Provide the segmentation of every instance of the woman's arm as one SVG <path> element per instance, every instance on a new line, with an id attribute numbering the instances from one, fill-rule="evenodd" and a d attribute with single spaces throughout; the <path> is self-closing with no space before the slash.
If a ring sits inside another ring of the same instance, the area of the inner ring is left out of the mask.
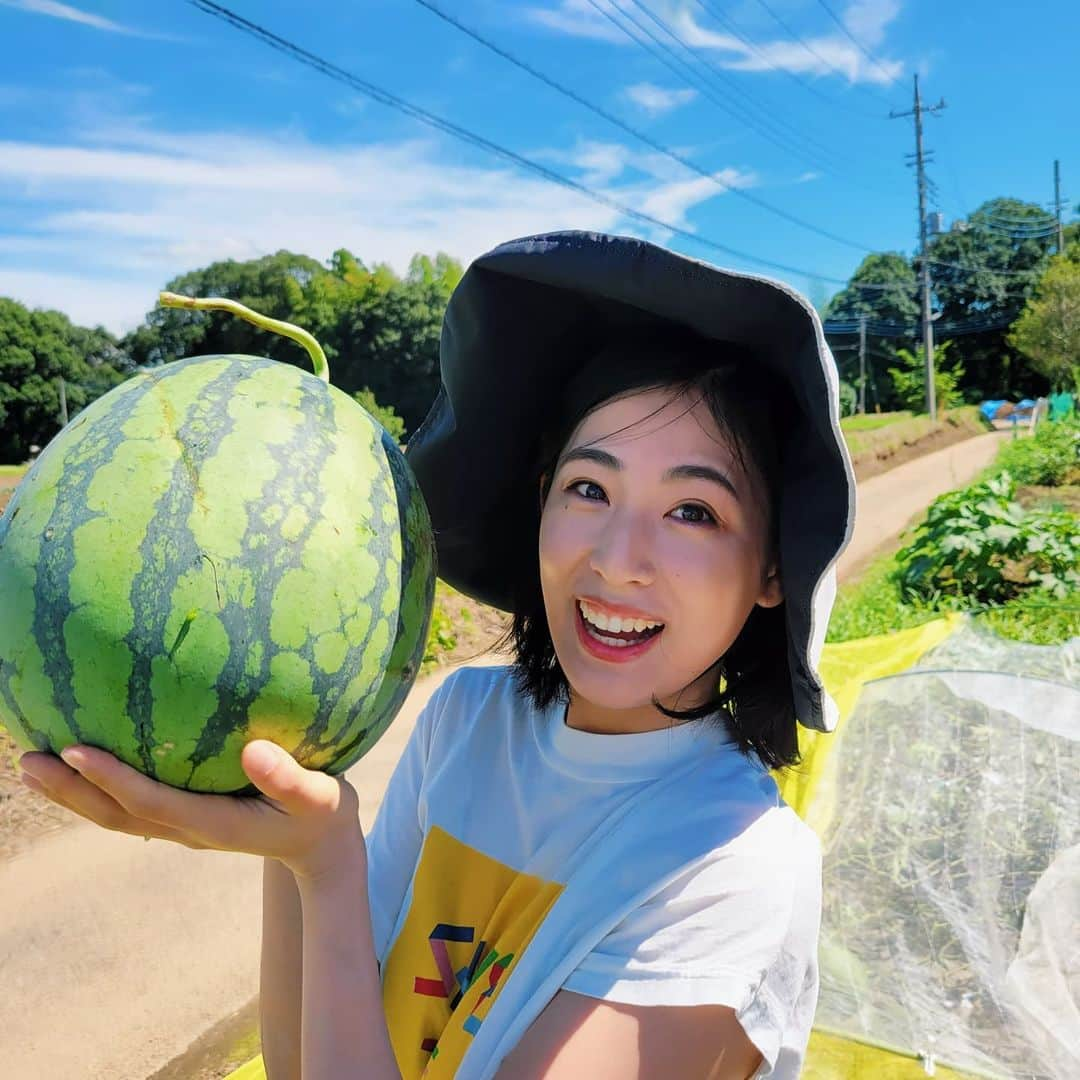
<path id="1" fill-rule="evenodd" d="M 303 940 L 302 1015 L 302 1080 L 400 1080 L 386 1024 L 369 908 L 366 858 L 362 838 L 331 873 L 316 878 L 296 876 L 302 911 Z"/>
<path id="2" fill-rule="evenodd" d="M 558 992 L 502 1064 L 495 1080 L 626 1080 L 677 1077 L 687 1080 L 745 1080 L 754 1073 L 762 1061 L 759 1051 L 748 1039 L 731 1008 L 717 1005 L 683 1006 L 634 1006 L 607 1002 L 564 990 Z"/>
<path id="3" fill-rule="evenodd" d="M 260 1031 L 263 1058 L 268 1080 L 301 1080 L 302 909 L 300 895 L 293 873 L 276 859 L 266 857 L 263 862 L 262 926 L 259 1009 Z"/>

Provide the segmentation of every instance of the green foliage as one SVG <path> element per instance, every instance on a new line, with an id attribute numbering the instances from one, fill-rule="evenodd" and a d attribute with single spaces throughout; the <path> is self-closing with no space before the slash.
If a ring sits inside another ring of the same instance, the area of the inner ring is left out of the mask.
<path id="1" fill-rule="evenodd" d="M 449 296 L 463 273 L 461 265 L 445 254 L 414 257 L 405 278 L 399 278 L 387 264 L 377 264 L 370 268 L 349 251 L 339 248 L 325 266 L 312 259 L 286 251 L 247 262 L 224 261 L 172 280 L 166 288 L 187 295 L 218 295 L 233 298 L 265 314 L 303 326 L 318 339 L 329 359 L 332 383 L 351 395 L 368 389 L 380 403 L 393 410 L 409 431 L 419 424 L 436 395 L 439 383 L 438 352 L 442 319 Z M 156 309 L 124 343 L 137 363 L 158 364 L 184 356 L 214 353 L 241 353 L 265 356 L 306 367 L 309 359 L 294 343 L 237 319 L 179 309 Z"/>
<path id="2" fill-rule="evenodd" d="M 887 555 L 878 560 L 854 583 L 839 590 L 827 633 L 827 642 L 840 642 L 893 633 L 940 617 L 943 612 L 932 604 L 915 601 L 904 602 L 896 580 L 897 564 L 895 555 Z M 1080 590 L 1073 590 L 1059 600 L 1043 592 L 1030 592 L 986 610 L 970 606 L 968 610 L 1002 637 L 1034 644 L 1059 644 L 1080 635 Z"/>
<path id="3" fill-rule="evenodd" d="M 848 417 L 853 415 L 858 405 L 858 395 L 855 387 L 846 381 L 840 380 L 839 385 L 840 417 Z"/>
<path id="4" fill-rule="evenodd" d="M 995 198 L 984 203 L 968 216 L 964 228 L 937 235 L 930 246 L 933 293 L 942 324 L 972 322 L 1001 324 L 998 328 L 955 338 L 955 354 L 966 372 L 961 385 L 970 401 L 998 398 L 1014 400 L 1043 393 L 1047 388 L 1042 378 L 1008 341 L 1009 326 L 1035 288 L 1049 260 L 1055 242 L 1053 237 L 1035 238 L 1025 235 L 1025 229 L 1008 230 L 1000 225 L 1003 219 L 1042 225 L 1049 219 L 1046 211 L 1036 204 L 1009 198 Z"/>
<path id="5" fill-rule="evenodd" d="M 1080 264 L 1063 255 L 1052 260 L 1037 286 L 1036 295 L 1029 300 L 1009 336 L 1009 342 L 1029 359 L 1033 367 L 1043 375 L 1055 390 L 1074 389 L 1080 393 Z"/>
<path id="6" fill-rule="evenodd" d="M 995 463 L 995 469 L 1008 472 L 1019 484 L 1049 486 L 1063 485 L 1080 466 L 1080 421 L 1041 422 L 1030 437 L 1012 439 L 1002 447 Z"/>
<path id="7" fill-rule="evenodd" d="M 352 395 L 354 399 L 374 418 L 375 418 L 398 443 L 403 442 L 405 431 L 405 423 L 390 406 L 382 406 L 376 401 L 375 396 L 370 389 L 366 387 Z"/>
<path id="8" fill-rule="evenodd" d="M 901 366 L 888 369 L 897 398 L 908 408 L 918 412 L 926 409 L 925 349 L 921 346 L 914 352 L 904 348 L 897 349 L 896 354 Z M 934 373 L 935 403 L 938 411 L 944 411 L 960 403 L 962 399 L 959 386 L 965 370 L 959 360 L 951 359 L 952 342 L 942 342 L 934 349 Z"/>
<path id="9" fill-rule="evenodd" d="M 1015 484 L 1006 472 L 986 482 L 936 498 L 910 543 L 897 554 L 897 581 L 902 597 L 945 608 L 1004 602 L 1032 590 L 1044 590 L 1059 599 L 1080 588 L 1080 536 L 1074 515 L 1064 511 L 1024 510 L 1013 498 Z"/>
<path id="10" fill-rule="evenodd" d="M 870 431 L 912 418 L 914 413 L 910 410 L 888 412 L 859 414 L 843 418 L 841 422 L 841 427 L 844 434 L 859 432 Z"/>
<path id="11" fill-rule="evenodd" d="M 44 446 L 61 427 L 60 382 L 63 378 L 69 419 L 75 416 L 81 409 L 126 378 L 131 366 L 111 335 L 101 328 L 89 329 L 73 325 L 61 312 L 30 309 L 13 300 L 0 297 L 0 461 L 16 463 L 26 460 L 32 445 Z"/>
<path id="12" fill-rule="evenodd" d="M 454 629 L 451 617 L 441 602 L 437 592 L 433 608 L 426 648 L 420 672 L 424 673 L 439 662 L 441 656 L 452 651 L 457 645 L 457 635 Z"/>

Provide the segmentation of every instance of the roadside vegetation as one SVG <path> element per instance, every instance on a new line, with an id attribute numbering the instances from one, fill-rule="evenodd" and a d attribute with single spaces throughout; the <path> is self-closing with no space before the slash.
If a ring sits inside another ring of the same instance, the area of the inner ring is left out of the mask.
<path id="1" fill-rule="evenodd" d="M 973 485 L 937 498 L 899 551 L 876 560 L 856 581 L 840 589 L 828 634 L 828 641 L 844 641 L 913 627 L 948 612 L 969 611 L 1003 637 L 1039 644 L 1057 644 L 1080 633 L 1080 423 L 1073 421 L 1041 424 L 1032 437 L 1005 442 L 993 466 Z"/>

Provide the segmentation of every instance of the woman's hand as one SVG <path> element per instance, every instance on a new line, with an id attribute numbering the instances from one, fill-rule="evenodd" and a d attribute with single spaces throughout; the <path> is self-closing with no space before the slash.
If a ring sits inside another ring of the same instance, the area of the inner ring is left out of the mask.
<path id="1" fill-rule="evenodd" d="M 24 782 L 53 801 L 110 830 L 170 840 L 191 848 L 246 852 L 279 860 L 299 878 L 314 882 L 340 871 L 343 851 L 365 853 L 355 790 L 345 780 L 303 768 L 284 750 L 267 740 L 255 740 L 243 747 L 241 767 L 261 794 L 252 797 L 192 793 L 152 780 L 105 751 L 85 745 L 66 748 L 60 758 L 41 752 L 27 752 L 20 759 Z"/>

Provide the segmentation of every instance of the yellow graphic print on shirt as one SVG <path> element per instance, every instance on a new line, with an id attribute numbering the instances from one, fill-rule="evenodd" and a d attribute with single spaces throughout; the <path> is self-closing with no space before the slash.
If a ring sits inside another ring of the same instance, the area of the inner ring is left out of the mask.
<path id="1" fill-rule="evenodd" d="M 414 881 L 411 904 L 400 933 L 387 956 L 383 971 L 383 1001 L 394 1052 L 404 1080 L 453 1078 L 474 1034 L 479 1030 L 500 989 L 564 887 L 517 871 L 462 843 L 442 829 L 434 826 L 425 838 Z"/>

